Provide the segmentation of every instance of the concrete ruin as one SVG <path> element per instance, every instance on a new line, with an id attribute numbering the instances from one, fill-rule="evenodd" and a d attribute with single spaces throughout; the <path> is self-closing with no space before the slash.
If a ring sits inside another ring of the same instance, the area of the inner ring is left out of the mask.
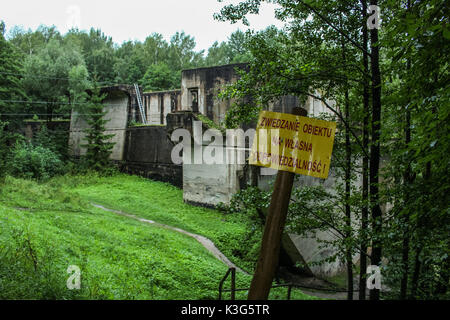
<path id="1" fill-rule="evenodd" d="M 247 68 L 246 63 L 214 67 L 185 70 L 182 73 L 180 90 L 157 92 L 146 92 L 141 95 L 148 124 L 135 126 L 142 122 L 134 89 L 132 85 L 121 85 L 102 88 L 101 92 L 106 94 L 105 104 L 106 118 L 111 120 L 106 125 L 108 133 L 116 134 L 113 140 L 115 144 L 111 157 L 124 172 L 170 183 L 183 189 L 183 197 L 185 201 L 193 204 L 213 207 L 220 203 L 228 203 L 236 192 L 246 187 L 249 181 L 266 190 L 275 176 L 263 174 L 261 168 L 250 169 L 247 164 L 190 164 L 185 161 L 181 164 L 174 164 L 171 159 L 171 151 L 178 142 L 171 141 L 171 134 L 177 129 L 185 129 L 192 133 L 200 114 L 217 124 L 221 123 L 231 105 L 230 101 L 217 99 L 217 94 L 224 86 L 237 80 L 239 76 L 237 70 Z M 326 250 L 320 249 L 316 239 L 291 235 L 286 241 L 298 250 L 296 260 L 315 261 L 331 254 Z M 306 109 L 311 116 L 329 112 L 322 101 L 310 98 L 303 105 L 297 97 L 287 96 L 269 106 L 269 110 L 279 112 L 290 112 L 292 108 L 300 106 Z M 85 153 L 84 142 L 86 123 L 74 112 L 71 117 L 69 142 L 73 156 L 78 157 Z M 315 275 L 331 276 L 341 271 L 343 266 L 338 262 L 310 268 Z M 198 143 L 193 141 L 192 148 L 198 148 L 202 151 L 210 145 L 208 141 Z M 236 153 L 239 146 L 232 148 L 221 145 L 224 155 Z M 300 184 L 317 184 L 317 180 L 309 177 L 301 177 Z M 334 178 L 332 173 L 325 183 L 326 188 L 334 189 Z M 201 127 L 202 135 L 209 127 L 204 123 Z M 331 236 L 327 234 L 322 234 L 326 238 Z M 250 147 L 247 143 L 244 147 Z"/>

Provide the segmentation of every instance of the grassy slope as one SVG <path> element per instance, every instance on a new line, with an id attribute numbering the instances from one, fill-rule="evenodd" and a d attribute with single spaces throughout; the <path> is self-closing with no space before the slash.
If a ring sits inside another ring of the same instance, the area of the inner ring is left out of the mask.
<path id="1" fill-rule="evenodd" d="M 84 198 L 126 211 L 203 234 L 228 235 L 233 232 L 242 232 L 242 226 L 237 222 L 227 222 L 224 229 L 221 215 L 215 211 L 196 208 L 185 205 L 180 200 L 179 190 L 163 184 L 147 181 L 139 178 L 120 175 L 112 178 L 78 177 L 61 177 L 42 185 L 33 182 L 9 178 L 1 188 L 0 197 L 0 299 L 77 299 L 216 299 L 219 281 L 228 268 L 210 254 L 195 240 L 175 232 L 148 225 L 92 207 Z M 69 265 L 79 265 L 82 273 L 82 291 L 69 291 L 66 287 L 66 281 L 69 275 L 66 271 Z M 237 287 L 248 287 L 251 277 L 239 274 Z M 285 298 L 285 289 L 272 290 L 271 299 Z M 295 290 L 294 298 L 301 299 L 310 298 Z M 238 298 L 245 298 L 245 292 L 238 294 Z"/>
<path id="2" fill-rule="evenodd" d="M 215 210 L 197 207 L 184 203 L 182 190 L 168 184 L 154 181 L 135 176 L 118 175 L 113 177 L 93 179 L 82 182 L 76 179 L 71 181 L 74 191 L 81 195 L 84 199 L 145 218 L 169 225 L 181 228 L 194 233 L 200 234 L 212 240 L 220 250 L 236 264 L 250 273 L 253 269 L 253 262 L 241 255 L 243 246 L 252 247 L 255 255 L 258 251 L 258 244 L 249 239 L 254 230 L 251 230 L 251 226 L 244 216 L 234 215 L 225 215 Z"/>

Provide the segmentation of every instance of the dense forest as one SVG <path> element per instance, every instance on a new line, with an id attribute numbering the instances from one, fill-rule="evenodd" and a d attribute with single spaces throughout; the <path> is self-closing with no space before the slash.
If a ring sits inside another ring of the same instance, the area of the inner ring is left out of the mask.
<path id="1" fill-rule="evenodd" d="M 225 123 L 229 128 L 257 119 L 258 112 L 271 101 L 285 95 L 294 95 L 302 98 L 311 97 L 322 101 L 339 124 L 331 163 L 338 180 L 335 193 L 325 189 L 323 185 L 295 187 L 289 207 L 288 229 L 298 234 L 319 235 L 321 231 L 333 232 L 334 238 L 322 244 L 338 249 L 338 254 L 326 260 L 332 261 L 337 257 L 346 262 L 348 299 L 352 299 L 356 286 L 360 299 L 366 299 L 367 269 L 371 264 L 380 268 L 385 289 L 370 288 L 369 299 L 431 299 L 448 298 L 450 267 L 450 216 L 449 205 L 450 183 L 448 175 L 450 147 L 450 77 L 449 73 L 450 47 L 449 11 L 446 2 L 440 0 L 418 1 L 408 0 L 352 1 L 283 1 L 246 0 L 233 5 L 227 5 L 215 16 L 217 20 L 247 23 L 248 14 L 258 14 L 262 2 L 272 2 L 279 6 L 275 13 L 277 18 L 287 23 L 284 29 L 269 28 L 249 36 L 250 72 L 244 73 L 238 82 L 220 94 L 225 98 L 232 98 L 237 101 L 227 115 Z M 230 210 L 252 212 L 267 208 L 270 195 L 253 188 L 240 193 Z M 358 263 L 354 263 L 354 254 L 360 255 Z M 330 100 L 337 101 L 337 108 L 330 104 Z M 254 98 L 248 103 L 247 95 Z"/>
<path id="2" fill-rule="evenodd" d="M 117 84 L 139 84 L 147 91 L 156 91 L 180 88 L 181 70 L 186 69 L 248 61 L 248 52 L 245 46 L 246 34 L 238 30 L 231 34 L 228 41 L 220 43 L 214 42 L 207 52 L 195 51 L 196 43 L 194 37 L 178 31 L 168 43 L 161 34 L 153 33 L 143 41 L 128 41 L 118 45 L 100 30 L 81 31 L 74 29 L 63 35 L 53 26 L 40 26 L 35 31 L 14 27 L 5 36 L 5 24 L 0 25 L 2 47 L 2 60 L 0 64 L 0 71 L 3 79 L 1 97 L 2 117 L 6 117 L 9 112 L 17 121 L 19 113 L 29 116 L 37 115 L 43 118 L 50 118 L 54 115 L 67 115 L 71 108 L 70 104 L 76 103 L 83 96 L 83 92 L 94 83 L 103 86 Z M 21 101 L 33 101 L 27 104 Z"/>
<path id="3" fill-rule="evenodd" d="M 181 69 L 241 62 L 249 62 L 249 71 L 241 74 L 240 80 L 224 89 L 219 98 L 234 100 L 222 126 L 235 128 L 255 120 L 261 110 L 283 95 L 294 95 L 303 100 L 310 96 L 325 103 L 334 116 L 322 115 L 325 119 L 338 121 L 338 128 L 332 162 L 337 181 L 336 192 L 330 193 L 321 185 L 294 188 L 289 211 L 287 229 L 301 235 L 330 231 L 336 236 L 322 245 L 337 248 L 337 254 L 327 260 L 339 259 L 346 264 L 348 299 L 358 290 L 359 299 L 448 299 L 450 271 L 450 211 L 449 207 L 450 123 L 450 29 L 448 4 L 442 0 L 415 1 L 411 0 L 350 1 L 338 0 L 284 1 L 244 0 L 237 4 L 224 6 L 215 16 L 216 20 L 247 23 L 246 15 L 258 13 L 262 2 L 278 3 L 276 17 L 286 23 L 282 30 L 270 27 L 262 31 L 234 32 L 226 42 L 212 44 L 207 53 L 195 51 L 195 38 L 179 31 L 167 43 L 162 35 L 153 33 L 143 42 L 131 41 L 118 45 L 100 30 L 71 30 L 63 35 L 53 27 L 43 26 L 34 31 L 15 28 L 5 35 L 5 24 L 0 23 L 0 174 L 42 179 L 69 171 L 59 146 L 44 132 L 31 144 L 18 137 L 14 132 L 24 119 L 68 118 L 73 107 L 88 103 L 98 114 L 102 107 L 97 86 L 139 83 L 146 91 L 179 88 Z M 256 228 L 260 228 L 259 213 L 268 206 L 270 194 L 250 186 L 235 196 L 230 206 L 223 208 L 229 213 L 244 213 L 253 218 Z M 380 266 L 384 290 L 374 289 L 366 296 L 367 266 Z M 100 140 L 97 147 L 107 156 L 108 146 Z M 379 22 L 373 6 L 378 6 L 382 14 Z M 101 135 L 101 119 L 90 119 L 99 124 L 97 135 Z M 85 91 L 92 88 L 95 94 L 88 98 Z M 90 164 L 93 168 L 103 161 L 104 157 Z M 25 154 L 35 154 L 26 161 Z M 336 101 L 336 108 L 328 101 Z"/>

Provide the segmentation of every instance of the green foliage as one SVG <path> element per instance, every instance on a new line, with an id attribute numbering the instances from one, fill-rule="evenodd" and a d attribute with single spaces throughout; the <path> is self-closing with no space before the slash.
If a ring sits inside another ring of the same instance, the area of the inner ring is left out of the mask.
<path id="1" fill-rule="evenodd" d="M 177 73 L 171 70 L 168 65 L 163 63 L 152 65 L 148 68 L 142 80 L 141 79 L 141 84 L 146 91 L 158 91 L 169 90 L 178 88 L 180 84 L 180 80 Z"/>
<path id="2" fill-rule="evenodd" d="M 53 179 L 44 184 L 9 177 L 0 190 L 0 299 L 170 299 L 216 299 L 218 284 L 228 268 L 224 264 L 210 254 L 194 239 L 173 231 L 157 227 L 92 207 L 89 202 L 101 200 L 104 205 L 120 205 L 116 209 L 130 209 L 130 213 L 149 218 L 158 218 L 158 222 L 173 222 L 178 226 L 207 236 L 214 233 L 223 234 L 223 241 L 240 243 L 234 238 L 243 227 L 215 211 L 190 206 L 183 203 L 181 191 L 168 185 L 139 178 L 123 175 L 106 178 L 95 173 L 84 176 L 64 176 Z M 81 270 L 81 290 L 68 290 L 65 285 L 69 275 L 66 271 L 69 265 L 78 265 Z M 238 273 L 236 285 L 240 288 L 250 287 L 251 276 Z M 270 299 L 286 299 L 286 288 L 272 290 Z M 296 290 L 292 293 L 294 299 L 313 299 Z M 246 291 L 237 293 L 237 298 L 246 299 Z M 167 199 L 173 207 L 167 206 Z"/>
<path id="3" fill-rule="evenodd" d="M 7 172 L 8 166 L 8 160 L 10 152 L 10 147 L 9 147 L 12 142 L 12 137 L 11 133 L 6 130 L 6 127 L 9 123 L 0 121 L 0 180 L 4 177 Z"/>
<path id="4" fill-rule="evenodd" d="M 293 40 L 286 34 L 270 26 L 266 30 L 253 34 L 246 43 L 252 57 L 249 63 L 249 70 L 240 71 L 240 79 L 235 83 L 225 88 L 219 95 L 222 99 L 233 99 L 234 103 L 227 112 L 225 122 L 226 128 L 234 128 L 246 123 L 251 123 L 256 120 L 261 109 L 266 109 L 270 103 L 285 95 L 294 95 L 303 100 L 312 89 L 313 81 L 305 73 L 311 72 L 312 65 L 308 63 L 307 58 L 295 50 L 299 50 L 303 53 L 308 49 L 303 44 Z"/>
<path id="5" fill-rule="evenodd" d="M 22 117 L 18 117 L 17 114 L 22 112 L 26 109 L 21 105 L 9 101 L 23 100 L 26 96 L 21 84 L 21 78 L 20 74 L 22 69 L 22 62 L 19 54 L 12 44 L 7 41 L 4 37 L 4 31 L 5 25 L 1 20 L 1 26 L 2 32 L 0 32 L 0 120 L 9 122 L 9 129 L 15 129 L 21 125 Z M 13 116 L 9 114 L 15 114 Z"/>
<path id="6" fill-rule="evenodd" d="M 248 188 L 240 191 L 233 195 L 229 205 L 219 204 L 218 209 L 226 214 L 237 216 L 238 219 L 242 219 L 246 226 L 247 234 L 240 240 L 241 246 L 240 248 L 234 250 L 234 254 L 249 262 L 252 267 L 251 271 L 254 270 L 259 255 L 260 247 L 265 221 L 265 213 L 270 205 L 271 192 L 265 192 L 256 187 L 248 187 Z"/>
<path id="7" fill-rule="evenodd" d="M 71 45 L 76 45 L 83 56 L 87 70 L 90 79 L 98 78 L 108 82 L 114 80 L 114 64 L 116 61 L 114 46 L 114 44 L 111 37 L 106 36 L 100 29 L 91 28 L 88 32 L 82 31 L 75 29 L 70 30 L 64 37 L 64 42 Z"/>
<path id="8" fill-rule="evenodd" d="M 196 114 L 193 116 L 198 120 L 204 123 L 207 127 L 211 129 L 215 129 L 220 130 L 224 135 L 226 131 L 226 129 L 219 124 L 215 123 L 214 121 L 210 119 L 206 116 L 200 113 Z"/>
<path id="9" fill-rule="evenodd" d="M 19 26 L 14 26 L 11 30 L 9 34 L 10 41 L 15 47 L 19 49 L 23 56 L 31 55 L 35 54 L 40 50 L 46 46 L 50 40 L 54 39 L 59 41 L 62 40 L 62 36 L 56 28 L 55 26 L 50 26 L 40 25 L 34 32 L 30 29 L 26 30 Z"/>
<path id="10" fill-rule="evenodd" d="M 42 123 L 40 128 L 34 138 L 32 142 L 34 146 L 40 146 L 50 150 L 56 154 L 61 161 L 67 161 L 70 157 L 68 151 L 67 142 L 69 137 L 69 133 L 56 125 L 54 130 L 48 130 L 46 123 Z"/>
<path id="11" fill-rule="evenodd" d="M 44 147 L 51 150 L 51 151 L 56 152 L 57 150 L 57 146 L 55 142 L 54 140 L 53 142 L 52 136 L 48 130 L 46 125 L 45 124 L 41 126 L 41 127 L 34 138 L 33 145 L 38 146 Z"/>
<path id="12" fill-rule="evenodd" d="M 89 127 L 83 131 L 86 133 L 85 141 L 88 143 L 82 146 L 87 148 L 85 158 L 87 166 L 92 170 L 99 171 L 106 171 L 111 165 L 109 159 L 110 156 L 115 143 L 109 142 L 114 136 L 114 134 L 105 134 L 106 129 L 105 124 L 109 121 L 104 118 L 107 112 L 104 109 L 102 102 L 106 95 L 100 95 L 100 89 L 98 86 L 94 86 L 90 99 L 90 103 L 84 111 L 84 117 Z"/>
<path id="13" fill-rule="evenodd" d="M 8 163 L 9 167 L 9 173 L 17 177 L 41 180 L 46 180 L 57 174 L 61 174 L 64 170 L 63 163 L 58 157 L 56 153 L 49 149 L 39 145 L 34 147 L 31 143 L 22 141 L 15 144 L 14 148 L 10 154 Z"/>
<path id="14" fill-rule="evenodd" d="M 259 110 L 278 97 L 288 94 L 335 100 L 340 110 L 332 110 L 340 121 L 340 127 L 333 156 L 334 170 L 342 182 L 336 182 L 336 193 L 330 194 L 321 188 L 303 188 L 295 190 L 293 203 L 290 209 L 298 220 L 296 224 L 297 232 L 331 229 L 344 241 L 327 244 L 349 249 L 364 245 L 380 249 L 388 264 L 383 265 L 383 279 L 391 290 L 385 297 L 431 299 L 444 298 L 448 295 L 449 279 L 448 197 L 450 184 L 448 176 L 449 129 L 449 83 L 448 63 L 450 55 L 448 24 L 448 14 L 443 0 L 420 2 L 378 1 L 382 11 L 381 29 L 371 31 L 372 43 L 364 43 L 363 34 L 367 20 L 363 7 L 368 1 L 353 2 L 343 1 L 302 1 L 301 5 L 291 1 L 273 1 L 245 0 L 235 4 L 227 5 L 215 16 L 218 20 L 247 23 L 246 15 L 258 13 L 262 1 L 279 4 L 275 17 L 288 22 L 283 32 L 269 29 L 255 34 L 248 44 L 253 58 L 250 62 L 250 71 L 242 74 L 241 80 L 223 92 L 222 97 L 235 99 L 235 103 L 226 116 L 226 127 L 234 127 L 256 118 Z M 382 178 L 383 184 L 371 185 L 370 204 L 363 200 L 355 179 L 362 170 L 356 159 L 366 154 L 372 157 L 374 168 L 371 174 L 374 179 Z M 365 97 L 369 98 L 369 79 L 375 82 L 379 74 L 376 68 L 364 70 L 364 51 L 372 53 L 371 61 L 374 68 L 377 59 L 381 66 L 381 104 L 375 97 L 378 88 L 373 87 L 372 112 L 361 104 Z M 372 137 L 372 149 L 364 150 L 359 132 L 363 129 L 363 120 L 376 115 L 375 110 L 381 111 L 381 123 L 375 120 L 369 133 Z M 375 209 L 382 204 L 386 210 L 379 219 L 370 219 L 365 230 L 359 228 L 364 208 Z M 345 138 L 350 131 L 351 162 L 346 161 Z M 350 208 L 354 225 L 344 222 L 349 218 L 342 215 L 343 208 Z M 379 158 L 386 159 L 381 170 L 374 175 Z M 349 165 L 351 169 L 350 178 L 342 174 Z M 380 60 L 374 56 L 375 48 L 380 49 Z M 405 284 L 406 292 L 400 292 L 401 283 Z M 382 129 L 380 140 L 377 132 L 380 125 Z M 375 148 L 381 144 L 381 155 Z M 255 103 L 247 103 L 250 95 Z M 345 189 L 350 183 L 350 195 Z"/>
<path id="15" fill-rule="evenodd" d="M 183 32 L 176 32 L 171 38 L 169 47 L 168 56 L 168 64 L 175 70 L 179 70 L 188 69 L 202 64 L 203 56 L 203 51 L 197 52 L 194 51 L 196 45 L 194 37 L 187 35 Z"/>
<path id="16" fill-rule="evenodd" d="M 220 44 L 216 41 L 208 50 L 208 53 L 205 59 L 205 66 L 213 66 L 237 63 L 243 63 L 251 61 L 251 55 L 248 49 L 247 38 L 251 34 L 246 34 L 239 30 L 232 33 L 228 39 L 228 41 L 222 42 Z"/>
<path id="17" fill-rule="evenodd" d="M 70 96 L 73 102 L 81 102 L 76 100 L 87 87 L 85 83 L 87 75 L 85 64 L 82 56 L 77 50 L 76 46 L 72 44 L 66 44 L 59 40 L 51 39 L 37 54 L 27 56 L 24 65 L 24 74 L 23 85 L 28 95 L 34 99 L 40 101 L 48 101 L 48 105 L 33 105 L 34 113 L 47 114 L 47 118 L 51 119 L 54 112 L 59 113 L 66 113 L 71 110 L 67 105 Z"/>

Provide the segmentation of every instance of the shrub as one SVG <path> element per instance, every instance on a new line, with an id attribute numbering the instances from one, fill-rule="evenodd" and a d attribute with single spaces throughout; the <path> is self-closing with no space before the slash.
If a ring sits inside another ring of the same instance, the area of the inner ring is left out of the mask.
<path id="1" fill-rule="evenodd" d="M 10 156 L 9 167 L 10 174 L 17 177 L 24 178 L 30 178 L 40 180 L 45 180 L 50 178 L 55 175 L 63 173 L 64 169 L 63 163 L 55 152 L 43 146 L 34 146 L 30 143 L 26 142 L 18 142 L 15 146 Z"/>
<path id="2" fill-rule="evenodd" d="M 68 131 L 65 131 L 64 127 L 60 125 L 55 127 L 51 130 L 48 129 L 47 125 L 43 123 L 40 129 L 35 136 L 32 141 L 34 146 L 41 146 L 45 148 L 49 149 L 57 154 L 60 159 L 65 162 L 69 160 L 70 156 L 69 155 L 67 142 L 69 137 Z"/>
<path id="3" fill-rule="evenodd" d="M 3 122 L 0 121 L 0 178 L 3 177 L 6 171 L 7 166 L 6 165 L 6 160 L 8 153 L 8 144 L 7 146 L 8 135 L 5 129 L 7 123 Z"/>
<path id="4" fill-rule="evenodd" d="M 11 146 L 16 144 L 19 141 L 23 141 L 24 139 L 22 135 L 10 132 L 8 129 L 9 122 L 4 122 L 0 120 L 0 179 L 1 181 L 8 172 L 9 163 L 8 160 L 11 154 Z"/>

